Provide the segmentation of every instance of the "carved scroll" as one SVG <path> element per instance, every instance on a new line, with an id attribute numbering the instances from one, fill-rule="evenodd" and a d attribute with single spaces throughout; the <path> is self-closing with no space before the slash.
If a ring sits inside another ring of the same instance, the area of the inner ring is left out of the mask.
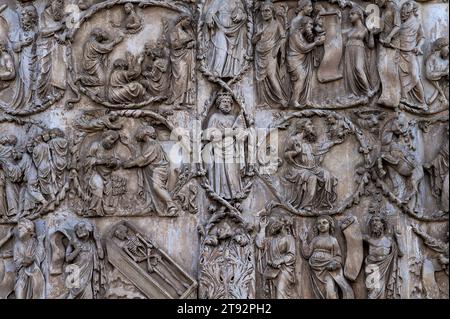
<path id="1" fill-rule="evenodd" d="M 340 63 L 343 51 L 343 45 L 341 29 L 341 18 L 338 12 L 328 12 L 319 14 L 322 18 L 326 31 L 326 37 L 324 45 L 324 56 L 318 69 L 317 75 L 320 83 L 325 83 L 337 80 L 343 77 L 342 71 L 340 68 Z"/>

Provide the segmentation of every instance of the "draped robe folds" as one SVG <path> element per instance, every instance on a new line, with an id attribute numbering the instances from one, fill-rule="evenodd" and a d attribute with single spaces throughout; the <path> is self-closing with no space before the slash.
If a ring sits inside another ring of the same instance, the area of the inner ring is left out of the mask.
<path id="1" fill-rule="evenodd" d="M 34 30 L 28 31 L 21 30 L 18 36 L 17 43 L 23 42 L 24 40 L 29 38 L 33 39 L 31 44 L 22 48 L 19 54 L 19 60 L 18 75 L 14 84 L 15 90 L 11 105 L 12 108 L 19 111 L 23 108 L 33 105 L 34 91 L 36 85 L 36 81 L 37 51 L 36 38 L 37 34 Z"/>
<path id="2" fill-rule="evenodd" d="M 283 84 L 280 67 L 280 61 L 279 56 L 281 48 L 282 41 L 285 37 L 285 33 L 281 24 L 276 19 L 272 19 L 269 23 L 263 23 L 261 27 L 262 36 L 256 45 L 255 50 L 256 76 L 259 101 L 262 105 L 266 105 L 279 104 L 288 99 L 287 94 L 283 89 Z"/>
<path id="3" fill-rule="evenodd" d="M 296 295 L 295 286 L 296 281 L 295 276 L 295 255 L 296 257 L 295 241 L 292 235 L 288 235 L 284 236 L 279 236 L 265 239 L 264 241 L 265 255 L 267 264 L 264 270 L 264 278 L 269 281 L 270 299 L 294 299 Z M 281 260 L 284 261 L 279 269 L 275 268 L 269 265 Z"/>
<path id="4" fill-rule="evenodd" d="M 165 57 L 155 59 L 152 65 L 147 67 L 147 69 L 144 73 L 144 84 L 147 88 L 152 96 L 165 96 L 168 92 L 168 91 L 170 85 L 169 59 Z"/>
<path id="5" fill-rule="evenodd" d="M 234 136 L 222 137 L 223 133 L 229 131 L 233 128 L 243 128 L 243 124 L 240 117 L 236 120 L 232 115 L 226 116 L 222 114 L 213 114 L 209 120 L 208 125 L 208 132 L 221 133 L 220 137 L 218 141 L 212 141 L 205 147 L 203 155 L 206 166 L 207 174 L 209 182 L 213 189 L 218 195 L 227 200 L 237 199 L 241 194 L 242 190 L 241 172 L 245 166 L 245 162 L 243 146 L 243 141 L 235 141 Z"/>
<path id="6" fill-rule="evenodd" d="M 397 49 L 380 44 L 378 48 L 378 57 L 377 61 L 378 69 L 378 73 L 380 78 L 381 90 L 381 94 L 378 100 L 378 103 L 386 106 L 395 107 L 399 104 L 400 100 L 401 91 L 398 67 L 399 54 Z M 389 0 L 386 7 L 382 12 L 381 19 L 383 30 L 380 34 L 380 39 L 385 39 L 391 32 L 393 28 L 400 27 L 401 24 L 400 11 L 397 5 L 394 1 Z M 399 47 L 399 38 L 395 35 L 391 41 L 393 47 Z"/>
<path id="7" fill-rule="evenodd" d="M 331 236 L 324 237 L 318 236 L 311 241 L 309 248 L 312 254 L 309 258 L 310 276 L 313 290 L 317 298 L 322 299 L 329 299 L 333 298 L 337 299 L 338 295 L 336 289 L 338 286 L 341 290 L 343 299 L 354 299 L 354 292 L 343 275 L 341 250 L 338 242 L 336 238 Z M 335 270 L 329 270 L 327 269 L 330 265 L 332 261 L 334 261 L 342 266 Z M 331 283 L 333 284 L 334 290 L 330 296 L 327 290 L 327 283 Z"/>
<path id="8" fill-rule="evenodd" d="M 302 152 L 296 155 L 293 159 L 287 158 L 288 165 L 286 171 L 285 178 L 287 182 L 292 183 L 297 187 L 288 186 L 288 198 L 291 204 L 297 208 L 302 208 L 310 206 L 314 206 L 318 208 L 323 207 L 331 207 L 336 198 L 336 191 L 337 179 L 324 169 L 318 166 L 318 156 L 323 155 L 321 151 L 315 152 L 312 144 L 305 141 L 297 141 L 298 137 L 294 134 L 287 142 L 287 153 L 295 149 Z"/>
<path id="9" fill-rule="evenodd" d="M 37 59 L 38 63 L 37 86 L 38 94 L 41 100 L 45 101 L 47 99 L 58 96 L 61 92 L 57 90 L 63 91 L 66 87 L 66 70 L 64 60 L 65 62 L 65 47 L 57 42 L 56 37 L 58 30 L 41 37 L 37 42 Z M 41 33 L 48 32 L 57 28 L 59 24 L 59 22 L 54 21 L 50 12 L 50 7 L 41 15 Z"/>
<path id="10" fill-rule="evenodd" d="M 69 289 L 68 299 L 95 299 L 99 293 L 103 279 L 102 277 L 103 271 L 97 250 L 97 246 L 93 240 L 89 240 L 82 242 L 80 241 L 76 244 L 80 246 L 80 251 L 71 264 L 71 266 L 76 266 L 79 270 L 79 285 Z"/>
<path id="11" fill-rule="evenodd" d="M 222 77 L 234 77 L 239 74 L 243 65 L 246 51 L 245 35 L 247 30 L 246 25 L 247 18 L 245 9 L 241 0 L 231 0 L 227 1 L 219 0 L 213 0 L 206 17 L 212 19 L 214 26 L 212 30 L 209 30 L 210 41 L 208 65 L 212 73 Z M 233 22 L 233 17 L 242 17 L 240 21 Z"/>
<path id="12" fill-rule="evenodd" d="M 44 257 L 44 251 L 42 246 L 41 248 L 37 238 L 32 237 L 24 241 L 18 240 L 15 242 L 13 250 L 13 257 L 17 273 L 14 288 L 16 299 L 45 299 L 45 280 L 41 268 L 41 264 Z"/>
<path id="13" fill-rule="evenodd" d="M 49 144 L 51 152 L 52 164 L 56 177 L 57 186 L 60 188 L 64 185 L 65 181 L 65 169 L 70 166 L 68 164 L 69 144 L 67 139 L 61 137 L 57 137 L 50 140 Z"/>
<path id="14" fill-rule="evenodd" d="M 412 51 L 424 37 L 423 29 L 417 17 L 411 16 L 408 20 L 402 23 L 399 33 L 400 46 L 399 55 L 399 72 L 402 89 L 402 97 L 415 104 L 423 105 L 425 102 L 423 94 L 423 86 L 421 78 L 421 67 L 417 55 Z"/>
<path id="15" fill-rule="evenodd" d="M 106 43 L 98 43 L 95 39 L 91 38 L 85 43 L 83 50 L 83 55 L 82 66 L 84 73 L 81 79 L 82 83 L 87 86 L 101 86 L 105 84 L 105 72 L 108 62 L 107 58 L 107 54 L 111 52 L 116 44 L 113 40 Z"/>
<path id="16" fill-rule="evenodd" d="M 366 258 L 365 262 L 366 266 L 365 269 L 366 277 L 372 275 L 375 267 L 376 270 L 376 281 L 373 287 L 368 287 L 368 299 L 397 299 L 400 294 L 399 290 L 401 281 L 398 264 L 398 246 L 394 239 L 392 240 L 391 251 L 390 253 L 381 258 L 378 254 L 376 257 L 369 254 Z"/>
<path id="17" fill-rule="evenodd" d="M 10 159 L 11 155 L 12 147 L 0 145 L 0 218 L 9 216 L 17 213 L 18 201 L 18 192 L 17 185 L 11 181 L 11 179 L 8 175 L 8 168 L 7 164 Z"/>
<path id="18" fill-rule="evenodd" d="M 355 28 L 351 29 L 348 35 L 348 39 L 346 44 L 344 58 L 344 76 L 347 92 L 356 96 L 366 96 L 371 97 L 374 93 L 373 86 L 370 81 L 370 70 L 368 56 L 366 49 L 365 41 L 367 41 L 368 35 L 367 28 L 363 27 L 361 28 Z"/>
<path id="19" fill-rule="evenodd" d="M 441 200 L 441 204 L 444 211 L 449 212 L 449 204 L 448 199 L 449 193 L 449 185 L 448 187 L 449 179 L 449 144 L 447 140 L 443 146 L 440 151 L 436 158 L 430 163 L 430 170 L 431 184 L 433 195 Z"/>
<path id="20" fill-rule="evenodd" d="M 51 153 L 50 146 L 45 142 L 41 142 L 34 147 L 32 157 L 33 155 L 33 161 L 37 169 L 40 190 L 42 194 L 51 196 L 56 195 L 57 191 L 56 178 L 55 173 L 53 169 Z"/>
<path id="21" fill-rule="evenodd" d="M 122 104 L 140 102 L 146 94 L 146 90 L 140 83 L 136 81 L 140 75 L 140 70 L 114 70 L 110 77 L 110 84 L 108 90 L 109 94 L 107 95 L 112 103 Z"/>
<path id="22" fill-rule="evenodd" d="M 194 53 L 193 49 L 186 46 L 195 41 L 193 34 L 185 30 L 179 26 L 170 35 L 172 46 L 171 61 L 172 77 L 172 88 L 171 86 L 172 96 L 167 103 L 172 104 L 176 103 L 186 105 L 193 105 L 195 102 L 195 86 Z"/>
<path id="23" fill-rule="evenodd" d="M 88 179 L 88 183 L 89 187 L 88 191 L 90 195 L 89 211 L 90 209 L 100 216 L 104 215 L 103 198 L 111 194 L 112 190 L 111 180 L 110 180 L 113 170 L 103 165 L 96 165 L 95 163 L 99 160 L 106 160 L 113 159 L 120 160 L 114 149 L 112 150 L 106 150 L 101 144 L 101 142 L 94 142 L 91 146 L 88 153 L 87 160 L 88 171 L 86 175 Z"/>
<path id="24" fill-rule="evenodd" d="M 156 141 L 152 141 L 145 144 L 141 154 L 137 159 L 133 160 L 133 164 L 140 168 L 138 171 L 138 184 L 145 197 L 147 206 L 153 208 L 158 215 L 161 216 L 167 215 L 169 208 L 174 207 L 167 188 L 169 173 L 169 163 L 166 155 L 160 144 Z M 166 196 L 163 198 L 160 197 L 160 192 L 164 192 Z M 155 188 L 158 188 L 159 192 L 155 191 Z"/>
<path id="25" fill-rule="evenodd" d="M 304 37 L 299 31 L 290 33 L 288 44 L 287 55 L 287 66 L 290 77 L 294 87 L 294 92 L 297 85 L 299 86 L 298 92 L 293 94 L 300 94 L 297 96 L 293 96 L 292 99 L 302 105 L 306 105 L 309 103 L 309 99 L 311 92 L 311 83 L 314 65 L 314 47 Z"/>
<path id="26" fill-rule="evenodd" d="M 36 209 L 39 204 L 45 201 L 45 200 L 40 190 L 38 173 L 36 168 L 31 157 L 27 153 L 23 153 L 21 162 L 16 166 L 12 165 L 11 169 L 11 173 L 15 176 L 17 181 L 20 181 L 21 178 L 25 185 L 25 186 L 21 188 L 19 198 L 19 212 L 26 214 Z"/>

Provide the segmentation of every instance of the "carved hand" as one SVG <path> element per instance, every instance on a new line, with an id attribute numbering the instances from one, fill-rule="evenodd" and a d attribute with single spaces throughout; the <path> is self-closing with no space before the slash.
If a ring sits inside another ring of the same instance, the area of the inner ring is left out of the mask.
<path id="1" fill-rule="evenodd" d="M 415 47 L 412 51 L 414 54 L 419 55 L 423 55 L 423 53 L 422 49 L 418 46 L 419 47 Z"/>

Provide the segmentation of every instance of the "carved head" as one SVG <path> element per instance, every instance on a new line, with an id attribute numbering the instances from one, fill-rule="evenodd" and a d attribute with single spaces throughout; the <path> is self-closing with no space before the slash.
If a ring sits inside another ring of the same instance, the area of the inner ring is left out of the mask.
<path id="1" fill-rule="evenodd" d="M 120 240 L 123 241 L 127 238 L 128 232 L 128 227 L 122 224 L 118 226 L 114 232 L 114 236 Z"/>
<path id="2" fill-rule="evenodd" d="M 119 138 L 119 133 L 115 131 L 111 131 L 111 130 L 104 133 L 103 132 L 102 140 L 102 144 L 105 149 L 112 149 L 118 140 Z"/>
<path id="3" fill-rule="evenodd" d="M 335 223 L 332 217 L 331 217 L 327 215 L 323 215 L 318 217 L 315 222 L 314 231 L 316 235 L 321 234 L 329 234 L 333 235 L 335 231 Z"/>
<path id="4" fill-rule="evenodd" d="M 268 229 L 268 233 L 270 236 L 274 236 L 280 233 L 281 233 L 282 230 L 284 225 L 283 221 L 276 218 L 271 218 L 269 221 L 267 228 Z"/>
<path id="5" fill-rule="evenodd" d="M 101 28 L 95 27 L 91 32 L 91 37 L 97 41 L 98 42 L 103 42 L 109 40 L 110 37 L 108 32 L 105 30 L 104 30 Z"/>
<path id="6" fill-rule="evenodd" d="M 400 136 L 400 135 L 404 135 L 408 133 L 408 128 L 409 124 L 407 119 L 404 113 L 402 112 L 400 112 L 396 115 L 392 130 L 394 134 Z"/>
<path id="7" fill-rule="evenodd" d="M 33 141 L 29 141 L 26 145 L 26 149 L 29 154 L 32 154 L 35 146 L 35 142 Z"/>
<path id="8" fill-rule="evenodd" d="M 449 43 L 448 38 L 442 37 L 437 39 L 436 39 L 433 44 L 433 51 L 435 52 L 440 51 L 441 55 L 442 58 L 447 59 L 449 56 Z"/>
<path id="9" fill-rule="evenodd" d="M 305 138 L 306 139 L 311 142 L 313 142 L 316 140 L 317 136 L 315 131 L 314 126 L 311 120 L 307 118 L 303 118 L 296 121 L 295 126 L 296 131 L 300 133 L 303 133 Z"/>
<path id="10" fill-rule="evenodd" d="M 401 18 L 402 22 L 404 22 L 408 20 L 413 14 L 416 16 L 418 15 L 418 4 L 413 1 L 408 1 L 404 3 L 403 3 L 401 7 Z"/>
<path id="11" fill-rule="evenodd" d="M 310 16 L 312 14 L 313 10 L 313 6 L 311 0 L 299 0 L 298 2 L 298 6 L 296 11 L 297 15 L 299 13 L 301 13 L 306 16 Z"/>
<path id="12" fill-rule="evenodd" d="M 48 142 L 51 139 L 50 132 L 49 130 L 45 130 L 42 134 L 41 137 L 42 135 L 42 139 L 44 142 Z"/>
<path id="13" fill-rule="evenodd" d="M 7 45 L 5 40 L 1 39 L 0 40 L 0 53 L 6 52 L 7 50 Z"/>
<path id="14" fill-rule="evenodd" d="M 121 58 L 117 58 L 113 63 L 113 67 L 114 69 L 127 70 L 128 68 L 128 62 Z"/>
<path id="15" fill-rule="evenodd" d="M 137 132 L 135 136 L 136 140 L 139 142 L 144 142 L 146 137 L 150 137 L 152 139 L 156 139 L 157 137 L 156 131 L 153 126 L 148 125 L 150 126 L 141 127 Z"/>
<path id="16" fill-rule="evenodd" d="M 80 239 L 88 239 L 91 233 L 93 233 L 93 230 L 92 225 L 84 221 L 81 221 L 75 225 L 75 232 L 76 236 Z"/>
<path id="17" fill-rule="evenodd" d="M 52 17 L 55 21 L 61 21 L 64 15 L 64 0 L 49 0 L 48 3 L 47 7 L 49 7 L 51 11 Z"/>
<path id="18" fill-rule="evenodd" d="M 216 104 L 218 108 L 222 113 L 227 114 L 231 113 L 231 112 L 233 108 L 233 99 L 230 93 L 222 93 L 217 97 Z"/>
<path id="19" fill-rule="evenodd" d="M 64 133 L 61 129 L 57 128 L 52 128 L 50 131 L 50 136 L 52 139 L 55 138 L 60 137 L 64 137 Z"/>
<path id="20" fill-rule="evenodd" d="M 18 233 L 18 237 L 21 239 L 32 238 L 35 234 L 35 226 L 34 222 L 24 218 L 23 218 L 18 221 L 17 229 Z"/>
<path id="21" fill-rule="evenodd" d="M 124 5 L 124 9 L 125 13 L 129 14 L 134 11 L 134 7 L 132 3 L 127 3 Z"/>
<path id="22" fill-rule="evenodd" d="M 29 6 L 24 7 L 21 12 L 20 19 L 22 27 L 25 31 L 30 31 L 34 29 L 37 25 L 38 20 L 38 16 L 36 8 L 32 5 L 27 5 Z"/>
<path id="23" fill-rule="evenodd" d="M 16 136 L 14 135 L 8 135 L 0 139 L 0 144 L 10 146 L 16 146 L 18 140 Z"/>
<path id="24" fill-rule="evenodd" d="M 309 42 L 313 42 L 314 40 L 314 32 L 313 34 L 314 26 L 313 19 L 307 16 L 304 16 L 300 19 L 299 23 L 298 28 L 302 34 L 306 39 Z"/>
<path id="25" fill-rule="evenodd" d="M 274 15 L 274 6 L 272 2 L 273 1 L 268 0 L 264 2 L 261 7 L 261 12 L 262 18 L 266 21 L 268 21 L 272 19 Z"/>
<path id="26" fill-rule="evenodd" d="M 356 23 L 358 20 L 363 21 L 364 21 L 364 13 L 362 9 L 358 7 L 353 7 L 350 12 L 349 18 L 350 18 L 351 23 Z"/>
<path id="27" fill-rule="evenodd" d="M 385 214 L 381 213 L 377 213 L 373 214 L 369 221 L 369 225 L 370 235 L 374 237 L 379 237 L 383 236 L 386 231 L 388 226 Z"/>
<path id="28" fill-rule="evenodd" d="M 375 1 L 376 5 L 377 5 L 382 8 L 385 8 L 387 4 L 387 1 L 389 0 L 377 0 Z"/>

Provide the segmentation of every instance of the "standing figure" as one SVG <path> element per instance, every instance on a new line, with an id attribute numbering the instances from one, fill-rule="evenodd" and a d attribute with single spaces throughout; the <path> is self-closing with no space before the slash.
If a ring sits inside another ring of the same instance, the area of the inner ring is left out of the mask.
<path id="1" fill-rule="evenodd" d="M 169 34 L 171 50 L 170 58 L 171 60 L 171 72 L 172 70 L 171 87 L 172 95 L 167 102 L 169 104 L 184 105 L 190 108 L 195 104 L 196 97 L 195 80 L 196 82 L 195 69 L 195 60 L 194 56 L 195 42 L 195 37 L 191 23 L 190 17 L 186 16 L 181 16 L 176 22 Z"/>
<path id="2" fill-rule="evenodd" d="M 108 54 L 111 53 L 115 46 L 123 40 L 123 36 L 119 36 L 114 39 L 106 30 L 96 27 L 91 32 L 88 39 L 85 43 L 83 49 L 82 69 L 84 73 L 78 78 L 84 86 L 103 86 L 106 82 L 106 71 L 108 64 Z"/>
<path id="3" fill-rule="evenodd" d="M 418 225 L 412 225 L 412 229 L 415 234 L 422 239 L 425 246 L 431 250 L 431 254 L 428 253 L 424 256 L 422 270 L 422 281 L 425 292 L 428 299 L 437 299 L 442 298 L 438 284 L 435 276 L 436 272 L 444 271 L 448 277 L 449 273 L 449 234 L 447 229 L 446 237 L 447 237 L 445 242 L 432 236 L 425 231 Z"/>
<path id="4" fill-rule="evenodd" d="M 13 80 L 16 76 L 15 66 L 13 57 L 8 51 L 6 41 L 0 38 L 0 92 L 5 89 L 9 87 L 10 84 L 9 81 Z"/>
<path id="5" fill-rule="evenodd" d="M 300 237 L 303 255 L 308 261 L 310 269 L 310 275 L 312 287 L 315 294 L 318 299 L 339 299 L 338 287 L 340 289 L 343 299 L 354 299 L 354 293 L 343 273 L 343 263 L 340 245 L 334 235 L 335 226 L 334 221 L 330 216 L 323 215 L 317 218 L 314 227 L 314 232 L 315 236 L 309 244 L 307 242 L 307 231 L 303 232 Z"/>
<path id="6" fill-rule="evenodd" d="M 418 15 L 419 15 L 417 2 L 412 1 L 408 1 L 402 4 L 401 11 L 401 17 L 402 23 L 398 34 L 400 43 L 399 54 L 399 71 L 401 87 L 401 102 L 412 107 L 425 110 L 428 108 L 425 101 L 424 90 L 421 77 L 421 66 L 419 62 L 418 56 L 423 54 L 421 47 L 424 43 L 425 36 Z"/>
<path id="7" fill-rule="evenodd" d="M 403 256 L 403 252 L 399 245 L 399 234 L 395 231 L 393 235 L 389 233 L 388 224 L 385 214 L 379 213 L 374 213 L 369 220 L 369 234 L 364 236 L 364 241 L 368 243 L 369 247 L 369 253 L 365 260 L 365 271 L 366 279 L 365 281 L 369 299 L 398 299 L 400 296 L 401 279 L 398 258 Z"/>
<path id="8" fill-rule="evenodd" d="M 305 16 L 299 19 L 298 25 L 291 29 L 289 37 L 287 53 L 287 65 L 293 87 L 291 99 L 289 104 L 294 107 L 307 107 L 310 103 L 309 99 L 311 92 L 311 84 L 314 66 L 314 48 L 323 45 L 326 36 L 321 35 L 316 38 L 313 31 L 314 27 L 313 21 L 309 16 Z"/>
<path id="9" fill-rule="evenodd" d="M 241 174 L 246 164 L 240 161 L 241 151 L 239 141 L 242 136 L 238 136 L 244 127 L 241 115 L 235 116 L 233 113 L 233 99 L 231 95 L 227 93 L 223 93 L 218 96 L 216 102 L 216 106 L 219 111 L 212 114 L 208 121 L 206 134 L 205 138 L 210 141 L 203 151 L 203 160 L 206 165 L 207 176 L 213 189 L 218 195 L 227 200 L 238 200 L 243 197 Z"/>
<path id="10" fill-rule="evenodd" d="M 438 199 L 440 208 L 446 213 L 450 212 L 449 211 L 449 185 L 450 181 L 449 174 L 449 129 L 447 125 L 446 130 L 446 136 L 437 156 L 430 162 L 425 164 L 424 168 L 429 172 L 431 180 L 431 186 L 433 195 Z"/>
<path id="11" fill-rule="evenodd" d="M 84 221 L 76 223 L 74 228 L 75 234 L 67 247 L 65 257 L 68 267 L 75 266 L 79 274 L 77 282 L 70 286 L 67 299 L 97 299 L 104 293 L 105 277 L 104 268 L 102 261 L 104 257 L 104 253 L 99 238 L 98 238 L 92 225 Z"/>
<path id="12" fill-rule="evenodd" d="M 393 189 L 393 194 L 401 200 L 405 201 L 411 211 L 421 213 L 423 207 L 419 193 L 419 186 L 424 177 L 424 173 L 423 168 L 420 164 L 414 151 L 414 147 L 411 143 L 409 123 L 404 113 L 399 113 L 391 122 L 387 123 L 381 135 L 381 154 L 378 160 L 378 166 L 382 179 L 386 176 L 390 179 Z"/>
<path id="13" fill-rule="evenodd" d="M 144 57 L 142 54 L 137 60 L 129 53 L 127 53 L 126 60 L 120 58 L 114 61 L 112 70 L 109 78 L 108 95 L 108 99 L 113 103 L 118 104 L 137 103 L 142 101 L 146 95 L 146 91 L 143 85 L 137 80 L 140 78 L 142 70 L 142 64 Z"/>
<path id="14" fill-rule="evenodd" d="M 57 128 L 53 128 L 49 132 L 51 139 L 48 143 L 50 147 L 52 163 L 56 179 L 57 189 L 61 189 L 66 182 L 66 169 L 70 167 L 69 158 L 69 142 L 66 138 L 63 131 Z"/>
<path id="15" fill-rule="evenodd" d="M 141 151 L 137 158 L 131 160 L 123 163 L 123 167 L 127 169 L 134 168 L 139 168 L 138 173 L 138 181 L 140 192 L 146 201 L 146 206 L 151 208 L 160 216 L 176 216 L 178 212 L 177 208 L 171 197 L 167 187 L 169 172 L 169 162 L 165 153 L 161 145 L 157 140 L 156 132 L 153 127 L 148 126 L 140 128 L 136 135 L 137 142 L 141 143 Z"/>
<path id="16" fill-rule="evenodd" d="M 18 210 L 19 217 L 24 217 L 36 213 L 39 208 L 45 207 L 48 203 L 47 201 L 41 192 L 40 187 L 38 173 L 37 169 L 33 162 L 32 156 L 34 149 L 34 142 L 29 142 L 26 146 L 26 152 L 20 152 L 17 150 L 13 150 L 13 158 L 14 162 L 8 162 L 7 167 L 8 175 L 14 182 L 23 184 L 19 191 Z"/>
<path id="17" fill-rule="evenodd" d="M 448 38 L 439 38 L 433 42 L 430 54 L 428 56 L 425 62 L 425 70 L 426 78 L 432 83 L 435 88 L 435 91 L 431 97 L 429 98 L 428 103 L 430 105 L 439 97 L 440 102 L 448 106 L 448 99 L 446 95 L 446 90 L 448 95 L 449 83 L 449 43 Z"/>
<path id="18" fill-rule="evenodd" d="M 155 46 L 148 44 L 145 45 L 145 52 L 146 58 L 143 63 L 144 63 L 143 72 L 142 71 L 143 78 L 141 82 L 151 95 L 155 97 L 167 97 L 170 84 L 170 54 L 167 43 L 163 40 L 159 39 Z"/>
<path id="19" fill-rule="evenodd" d="M 42 14 L 40 20 L 40 25 L 39 38 L 37 42 L 37 59 L 38 63 L 37 84 L 37 94 L 42 104 L 54 101 L 62 96 L 66 87 L 66 76 L 67 70 L 65 60 L 65 27 L 63 23 L 64 14 L 64 0 L 48 0 L 46 8 Z"/>
<path id="20" fill-rule="evenodd" d="M 119 139 L 119 134 L 115 131 L 107 131 L 103 133 L 100 141 L 93 142 L 88 152 L 87 159 L 87 169 L 86 176 L 88 176 L 88 187 L 90 199 L 87 215 L 92 216 L 104 216 L 104 212 L 105 196 L 110 194 L 112 188 L 111 181 L 111 175 L 114 169 L 117 169 L 120 165 L 120 160 L 115 149 L 117 143 Z"/>
<path id="21" fill-rule="evenodd" d="M 256 244 L 258 248 L 262 250 L 266 258 L 263 273 L 264 279 L 268 282 L 269 294 L 271 299 L 296 299 L 296 293 L 295 288 L 296 280 L 295 272 L 296 250 L 296 245 L 294 237 L 288 232 L 286 222 L 275 218 L 271 218 L 261 223 L 260 231 L 256 238 Z"/>
<path id="22" fill-rule="evenodd" d="M 35 144 L 32 155 L 34 165 L 36 166 L 38 176 L 39 186 L 40 192 L 47 198 L 51 201 L 53 201 L 58 191 L 56 183 L 56 178 L 53 165 L 50 147 L 48 143 L 50 139 L 50 135 L 47 131 L 40 135 L 35 138 Z"/>
<path id="23" fill-rule="evenodd" d="M 24 107 L 32 106 L 34 97 L 36 78 L 35 80 L 36 70 L 37 47 L 36 40 L 38 36 L 38 16 L 36 8 L 30 4 L 24 7 L 20 12 L 20 21 L 21 29 L 18 34 L 18 38 L 13 47 L 14 52 L 19 55 L 18 68 L 18 76 L 16 80 L 16 90 L 11 104 L 14 109 L 19 110 Z"/>
<path id="24" fill-rule="evenodd" d="M 247 20 L 247 14 L 242 0 L 231 0 L 227 1 L 219 0 L 212 0 L 210 5 L 206 13 L 205 19 L 209 41 L 207 57 L 207 62 L 208 68 L 216 77 L 233 78 L 239 74 L 243 66 L 247 46 L 245 37 L 247 30 L 246 24 Z"/>
<path id="25" fill-rule="evenodd" d="M 381 86 L 381 95 L 378 99 L 378 104 L 392 107 L 396 107 L 400 102 L 401 89 L 398 68 L 398 54 L 399 42 L 398 33 L 401 25 L 400 10 L 397 4 L 397 0 L 376 0 L 376 4 L 381 8 L 381 29 L 379 35 L 378 59 L 377 63 Z"/>
<path id="26" fill-rule="evenodd" d="M 16 268 L 16 278 L 14 288 L 16 299 L 45 299 L 45 281 L 42 270 L 42 261 L 44 260 L 45 254 L 42 238 L 37 238 L 34 222 L 27 219 L 20 219 L 17 226 L 17 235 L 13 250 L 13 257 Z"/>
<path id="27" fill-rule="evenodd" d="M 287 95 L 286 90 L 283 86 L 281 68 L 285 61 L 285 51 L 286 33 L 283 25 L 276 19 L 274 6 L 271 0 L 266 0 L 261 7 L 261 14 L 263 21 L 256 26 L 256 33 L 252 41 L 255 46 L 255 62 L 258 98 L 258 103 L 263 106 L 279 105 L 283 106 L 287 106 Z"/>
<path id="28" fill-rule="evenodd" d="M 13 135 L 8 135 L 0 138 L 0 218 L 5 218 L 17 215 L 19 207 L 19 189 L 17 181 L 17 175 L 14 170 L 11 170 L 11 166 L 9 163 L 13 163 L 16 152 L 14 150 L 17 144 L 17 137 Z"/>
<path id="29" fill-rule="evenodd" d="M 288 185 L 288 201 L 296 208 L 309 210 L 323 208 L 331 208 L 337 197 L 336 189 L 337 179 L 328 171 L 320 166 L 324 154 L 328 152 L 332 145 L 325 144 L 316 146 L 317 136 L 311 119 L 300 119 L 295 124 L 295 132 L 287 139 L 285 153 L 284 153 L 287 165 L 285 179 Z"/>
<path id="30" fill-rule="evenodd" d="M 374 47 L 374 43 L 373 34 L 367 30 L 364 24 L 364 12 L 359 7 L 355 7 L 350 10 L 350 20 L 352 24 L 352 28 L 347 33 L 347 42 L 345 46 L 344 64 L 344 76 L 346 88 L 351 95 L 356 97 L 363 96 L 372 97 L 375 92 L 370 80 L 370 68 L 368 56 L 366 49 L 366 45 L 370 48 Z"/>

